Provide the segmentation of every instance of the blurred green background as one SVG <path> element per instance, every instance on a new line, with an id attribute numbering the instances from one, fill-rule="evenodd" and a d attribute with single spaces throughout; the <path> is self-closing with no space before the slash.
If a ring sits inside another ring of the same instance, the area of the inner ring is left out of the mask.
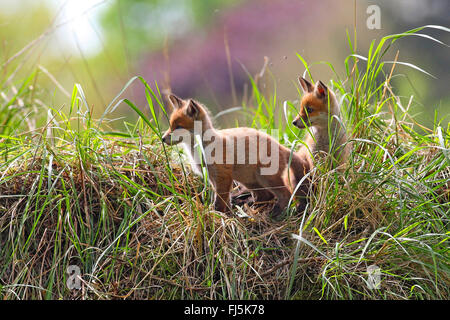
<path id="1" fill-rule="evenodd" d="M 183 97 L 193 97 L 205 103 L 215 112 L 241 104 L 248 92 L 248 74 L 255 75 L 263 66 L 265 57 L 269 57 L 267 87 L 276 91 L 279 101 L 298 99 L 296 79 L 305 69 L 295 53 L 301 54 L 312 67 L 313 77 L 327 82 L 335 76 L 327 65 L 318 63 L 324 61 L 331 63 L 340 77 L 344 77 L 344 61 L 350 52 L 347 39 L 347 30 L 353 41 L 355 26 L 357 33 L 356 52 L 366 57 L 371 40 L 428 24 L 449 27 L 450 1 L 446 0 L 321 1 L 281 0 L 90 0 L 42 0 L 1 0 L 0 5 L 0 52 L 2 68 L 2 90 L 6 87 L 18 87 L 29 74 L 38 68 L 39 74 L 33 85 L 39 88 L 39 100 L 58 109 L 68 105 L 74 83 L 80 83 L 97 117 L 101 115 L 105 108 L 132 76 L 141 75 L 153 86 L 156 80 L 161 91 L 171 91 Z M 397 66 L 393 84 L 406 108 L 411 95 L 416 99 L 410 109 L 420 123 L 431 127 L 436 113 L 438 119 L 444 118 L 443 125 L 448 124 L 450 109 L 449 78 L 449 47 L 421 37 L 410 37 L 397 41 L 385 60 L 392 60 L 399 49 L 398 60 L 414 64 L 432 74 L 435 78 L 405 66 Z M 121 95 L 141 106 L 145 106 L 145 96 L 142 84 L 136 82 Z M 374 3 L 381 9 L 381 29 L 370 30 L 366 24 L 368 18 L 367 7 Z M 436 30 L 426 30 L 427 34 L 449 44 L 449 33 Z M 115 110 L 117 117 L 134 117 L 133 113 L 124 105 Z"/>

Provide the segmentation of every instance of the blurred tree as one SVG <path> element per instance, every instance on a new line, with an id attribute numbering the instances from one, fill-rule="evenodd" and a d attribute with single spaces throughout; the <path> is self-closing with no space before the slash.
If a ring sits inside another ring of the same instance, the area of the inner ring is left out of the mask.
<path id="1" fill-rule="evenodd" d="M 127 58 L 133 58 L 144 50 L 147 51 L 159 48 L 163 45 L 165 36 L 179 36 L 189 31 L 205 25 L 214 17 L 214 13 L 223 8 L 237 3 L 242 0 L 175 0 L 171 1 L 165 0 L 115 0 L 103 13 L 100 18 L 101 23 L 106 42 L 110 46 L 114 48 L 125 47 L 130 57 Z"/>

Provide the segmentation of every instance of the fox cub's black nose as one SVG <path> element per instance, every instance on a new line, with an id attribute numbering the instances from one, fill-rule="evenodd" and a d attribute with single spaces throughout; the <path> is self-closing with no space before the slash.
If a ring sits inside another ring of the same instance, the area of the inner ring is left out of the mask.
<path id="1" fill-rule="evenodd" d="M 295 126 L 297 125 L 297 120 L 295 120 L 291 123 Z"/>

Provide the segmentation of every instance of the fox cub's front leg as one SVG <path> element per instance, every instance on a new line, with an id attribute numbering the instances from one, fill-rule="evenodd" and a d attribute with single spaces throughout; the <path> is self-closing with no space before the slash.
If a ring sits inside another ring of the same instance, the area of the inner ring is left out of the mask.
<path id="1" fill-rule="evenodd" d="M 230 191 L 232 184 L 232 180 L 228 183 L 224 184 L 224 181 L 221 181 L 216 187 L 216 192 L 214 205 L 214 209 L 221 212 L 225 213 L 229 213 L 231 212 Z"/>
<path id="2" fill-rule="evenodd" d="M 230 192 L 232 187 L 233 180 L 232 177 L 231 172 L 226 172 L 229 170 L 221 170 L 215 172 L 212 170 L 214 172 L 210 172 L 211 176 L 212 183 L 214 186 L 216 192 L 214 206 L 215 210 L 220 212 L 227 213 L 231 212 Z"/>

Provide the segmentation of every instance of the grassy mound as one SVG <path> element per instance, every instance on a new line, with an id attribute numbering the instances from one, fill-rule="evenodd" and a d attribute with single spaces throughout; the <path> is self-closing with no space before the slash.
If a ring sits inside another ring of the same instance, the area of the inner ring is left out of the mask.
<path id="1" fill-rule="evenodd" d="M 397 63 L 383 62 L 383 57 L 392 43 L 423 29 L 419 28 L 403 34 L 383 38 L 379 44 L 373 43 L 366 57 L 352 53 L 346 61 L 345 79 L 336 78 L 330 85 L 340 98 L 343 117 L 353 144 L 353 151 L 344 170 L 330 169 L 328 158 L 318 159 L 311 176 L 316 187 L 304 212 L 298 215 L 292 209 L 282 221 L 271 221 L 266 214 L 271 205 L 235 207 L 235 216 L 228 217 L 212 210 L 212 192 L 204 179 L 193 175 L 181 151 L 176 148 L 167 149 L 161 142 L 161 132 L 167 117 L 158 88 L 153 89 L 140 77 L 129 81 L 141 81 L 147 94 L 148 110 L 142 111 L 130 101 L 116 97 L 99 120 L 94 120 L 80 86 L 75 86 L 67 113 L 55 108 L 38 106 L 30 83 L 35 75 L 30 75 L 16 91 L 10 87 L 4 90 L 5 101 L 0 112 L 0 296 L 5 299 L 110 299 L 114 298 L 147 299 L 449 299 L 449 276 L 450 130 L 436 120 L 434 128 L 422 128 L 407 112 L 414 100 L 397 97 L 390 84 Z M 244 105 L 238 112 L 249 116 L 250 123 L 239 123 L 262 129 L 280 129 L 280 142 L 295 150 L 302 141 L 299 131 L 289 125 L 297 112 L 294 102 L 277 102 L 275 91 L 268 97 L 259 90 L 257 79 L 250 78 L 253 85 L 252 103 Z M 135 124 L 126 123 L 123 133 L 109 130 L 108 118 L 120 102 L 126 103 L 140 118 Z M 34 118 L 43 120 L 44 126 L 36 126 Z M 300 57 L 311 77 L 310 66 Z"/>

